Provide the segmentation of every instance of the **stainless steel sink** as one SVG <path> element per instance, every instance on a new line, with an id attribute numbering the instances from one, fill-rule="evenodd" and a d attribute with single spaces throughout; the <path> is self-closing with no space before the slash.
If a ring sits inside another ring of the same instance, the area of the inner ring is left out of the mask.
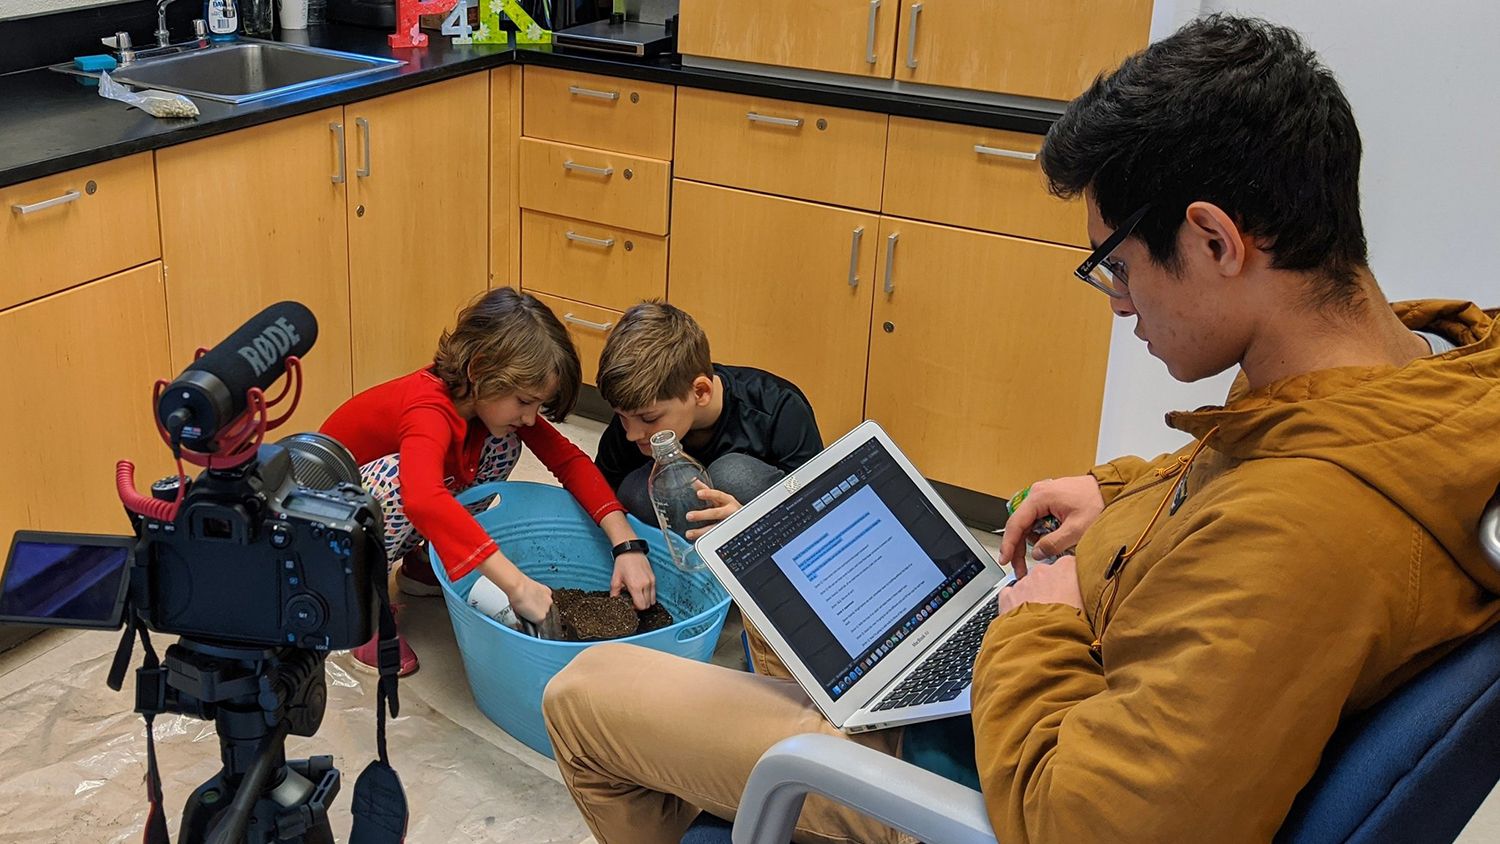
<path id="1" fill-rule="evenodd" d="M 235 104 L 246 103 L 391 69 L 406 64 L 402 60 L 347 53 L 306 46 L 243 39 L 158 57 L 140 59 L 111 72 L 111 77 L 139 88 L 153 88 Z M 71 66 L 59 66 L 55 69 L 71 72 Z"/>

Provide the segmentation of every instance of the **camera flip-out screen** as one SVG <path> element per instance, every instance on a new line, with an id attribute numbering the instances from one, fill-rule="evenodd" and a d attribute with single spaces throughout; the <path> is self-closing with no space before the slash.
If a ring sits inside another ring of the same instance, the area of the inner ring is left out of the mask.
<path id="1" fill-rule="evenodd" d="M 75 627 L 117 628 L 121 625 L 131 552 L 136 540 L 132 537 L 24 531 L 17 531 L 0 582 L 0 622 Z"/>

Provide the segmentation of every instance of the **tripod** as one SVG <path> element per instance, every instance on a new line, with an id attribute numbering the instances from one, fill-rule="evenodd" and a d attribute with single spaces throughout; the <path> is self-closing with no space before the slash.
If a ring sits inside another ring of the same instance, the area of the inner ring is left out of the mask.
<path id="1" fill-rule="evenodd" d="M 287 734 L 312 737 L 322 722 L 327 696 L 322 653 L 296 648 L 267 649 L 183 639 L 166 649 L 159 705 L 150 714 L 174 712 L 215 721 L 223 763 L 221 770 L 193 792 L 184 808 L 180 838 L 182 844 L 271 844 L 275 842 L 334 844 L 326 812 L 340 789 L 340 775 L 330 755 L 286 761 L 284 744 Z"/>

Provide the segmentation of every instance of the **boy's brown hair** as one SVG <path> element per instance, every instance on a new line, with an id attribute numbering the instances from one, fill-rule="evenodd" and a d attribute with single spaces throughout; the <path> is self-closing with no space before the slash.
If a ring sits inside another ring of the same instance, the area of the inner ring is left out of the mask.
<path id="1" fill-rule="evenodd" d="M 676 307 L 658 300 L 650 300 L 633 306 L 626 311 L 610 335 L 601 353 L 597 381 L 599 391 L 607 403 L 616 410 L 633 411 L 644 408 L 659 400 L 680 399 L 688 395 L 696 377 L 713 375 L 708 339 L 702 329 L 690 315 Z"/>
<path id="2" fill-rule="evenodd" d="M 531 295 L 502 286 L 478 295 L 460 312 L 455 328 L 443 332 L 434 357 L 433 372 L 442 380 L 454 401 L 469 398 L 488 399 L 542 387 L 551 375 L 557 378 L 556 394 L 543 402 L 545 417 L 555 422 L 563 421 L 575 406 L 581 382 L 581 366 L 576 348 L 563 325 L 548 307 Z"/>

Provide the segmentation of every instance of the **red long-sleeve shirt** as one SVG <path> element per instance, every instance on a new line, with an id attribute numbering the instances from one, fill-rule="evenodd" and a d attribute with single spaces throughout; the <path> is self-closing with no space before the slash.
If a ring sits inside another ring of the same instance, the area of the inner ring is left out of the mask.
<path id="1" fill-rule="evenodd" d="M 441 379 L 424 369 L 368 389 L 349 399 L 330 416 L 320 429 L 347 447 L 360 465 L 390 454 L 400 454 L 399 471 L 404 511 L 414 528 L 434 546 L 451 579 L 462 578 L 499 547 L 453 495 L 473 485 L 488 430 L 479 419 L 467 420 L 460 416 Z M 518 437 L 574 496 L 597 523 L 610 513 L 624 511 L 591 459 L 540 416 L 534 426 L 517 430 Z"/>

